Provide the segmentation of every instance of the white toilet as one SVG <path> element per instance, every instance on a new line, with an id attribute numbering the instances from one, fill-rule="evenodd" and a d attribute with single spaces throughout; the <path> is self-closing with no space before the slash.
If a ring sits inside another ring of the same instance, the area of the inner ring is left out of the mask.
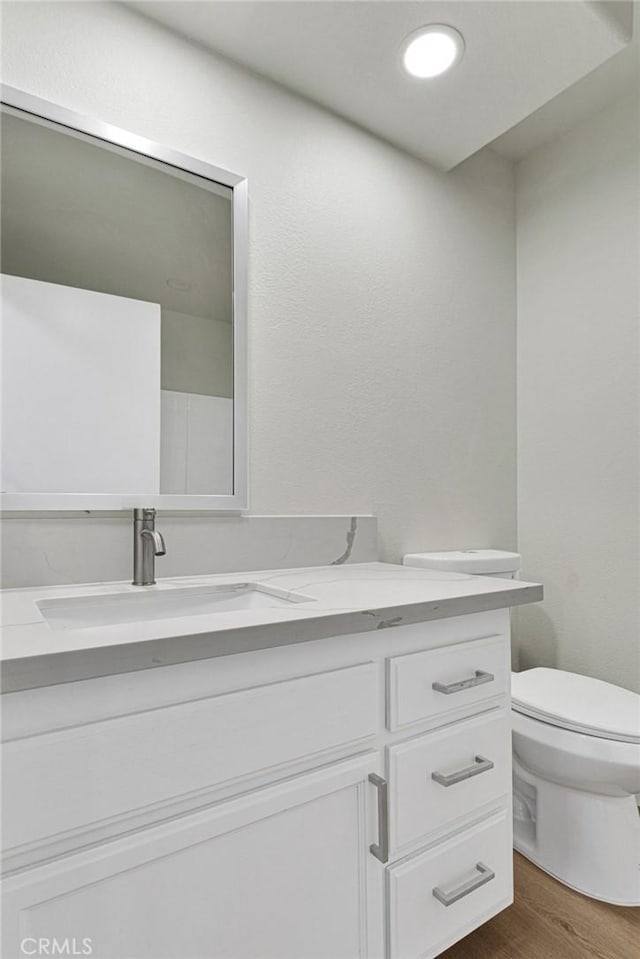
<path id="1" fill-rule="evenodd" d="M 514 786 L 514 847 L 550 874 L 585 895 L 617 905 L 640 906 L 640 696 L 615 685 L 561 670 L 537 668 L 512 674 L 512 707 Z M 518 575 L 519 555 L 492 550 L 406 555 L 405 564 L 503 578 Z"/>
<path id="2" fill-rule="evenodd" d="M 559 670 L 538 668 L 512 675 L 512 704 L 514 783 L 514 847 L 548 872 L 585 895 L 619 905 L 640 906 L 640 819 L 637 800 L 640 793 L 640 695 L 605 682 Z"/>

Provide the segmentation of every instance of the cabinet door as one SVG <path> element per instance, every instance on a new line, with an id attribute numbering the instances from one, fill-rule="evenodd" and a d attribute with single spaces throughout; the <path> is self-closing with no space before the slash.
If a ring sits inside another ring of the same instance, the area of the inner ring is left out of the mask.
<path id="1" fill-rule="evenodd" d="M 180 818 L 6 879 L 4 895 L 5 958 L 27 955 L 38 940 L 63 942 L 103 959 L 335 959 L 382 956 L 383 866 L 368 851 L 377 834 L 375 795 L 367 774 L 378 771 L 378 753 L 368 753 Z"/>

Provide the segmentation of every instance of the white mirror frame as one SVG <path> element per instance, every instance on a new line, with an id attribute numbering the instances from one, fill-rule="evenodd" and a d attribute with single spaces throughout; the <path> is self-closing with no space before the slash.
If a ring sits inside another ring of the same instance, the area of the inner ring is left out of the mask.
<path id="1" fill-rule="evenodd" d="M 92 510 L 123 510 L 142 506 L 168 510 L 244 510 L 248 509 L 247 390 L 247 275 L 248 253 L 248 179 L 103 122 L 89 118 L 9 86 L 1 85 L 1 104 L 87 134 L 232 188 L 233 232 L 233 494 L 217 495 L 74 493 L 0 493 L 0 507 L 5 511 Z"/>

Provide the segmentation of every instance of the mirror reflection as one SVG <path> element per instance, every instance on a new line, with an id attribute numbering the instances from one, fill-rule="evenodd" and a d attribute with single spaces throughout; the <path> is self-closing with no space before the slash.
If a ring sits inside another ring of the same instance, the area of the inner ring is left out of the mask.
<path id="1" fill-rule="evenodd" d="M 3 492 L 57 493 L 233 494 L 233 237 L 232 189 L 168 164 L 22 112 L 3 107 L 1 147 L 2 189 L 2 308 Z"/>

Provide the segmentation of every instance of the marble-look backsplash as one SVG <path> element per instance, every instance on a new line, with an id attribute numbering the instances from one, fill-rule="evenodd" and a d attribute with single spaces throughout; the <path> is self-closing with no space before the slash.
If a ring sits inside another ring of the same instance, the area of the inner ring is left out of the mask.
<path id="1" fill-rule="evenodd" d="M 230 516 L 201 512 L 159 512 L 156 525 L 166 540 L 167 555 L 156 560 L 156 578 L 231 572 L 255 569 L 273 569 L 377 561 L 377 519 L 372 516 Z M 0 585 L 6 588 L 130 580 L 132 573 L 132 518 L 130 512 L 68 513 L 5 513 L 2 518 L 2 564 Z"/>

